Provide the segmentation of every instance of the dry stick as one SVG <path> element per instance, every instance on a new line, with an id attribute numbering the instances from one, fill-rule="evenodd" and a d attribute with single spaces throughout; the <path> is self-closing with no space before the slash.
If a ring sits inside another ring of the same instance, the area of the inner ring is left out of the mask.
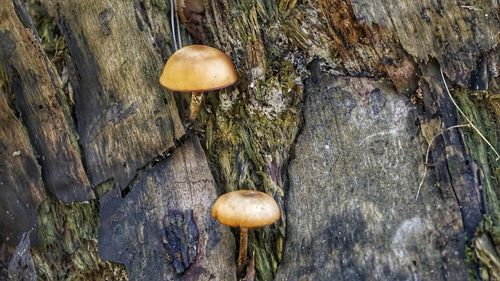
<path id="1" fill-rule="evenodd" d="M 175 51 L 181 48 L 182 48 L 182 38 L 180 32 L 180 26 L 178 13 L 178 9 L 177 0 L 170 0 L 170 20 L 171 34 L 173 38 L 173 42 Z"/>
<path id="2" fill-rule="evenodd" d="M 175 14 L 175 18 L 177 31 L 178 43 L 179 49 L 183 47 L 181 34 L 180 31 L 180 26 L 178 12 L 179 11 L 178 2 L 177 0 L 174 0 Z"/>
<path id="3" fill-rule="evenodd" d="M 176 12 L 176 6 L 173 1 L 177 1 L 175 0 L 170 0 L 170 22 L 171 32 L 173 39 L 174 49 L 177 50 L 178 48 L 176 32 L 175 24 Z"/>
<path id="4" fill-rule="evenodd" d="M 430 151 L 430 149 L 435 139 L 439 136 L 443 134 L 443 132 L 439 132 L 441 133 L 436 134 L 431 140 L 428 145 L 426 155 L 424 166 L 424 174 L 422 179 L 418 187 L 417 193 L 415 199 L 415 201 L 417 201 L 419 196 L 420 191 L 426 177 L 427 173 L 428 160 Z M 447 130 L 464 127 L 470 127 L 469 123 L 464 125 L 458 125 L 452 126 L 446 129 Z"/>
<path id="5" fill-rule="evenodd" d="M 498 157 L 494 160 L 496 161 L 500 160 L 500 155 L 495 149 L 493 146 L 480 131 L 471 121 L 459 107 L 453 98 L 449 90 L 446 82 L 441 68 L 440 66 L 440 71 L 441 75 L 446 91 L 448 94 L 451 100 L 455 106 L 461 114 L 467 121 L 470 125 L 480 136 L 487 144 L 496 155 Z"/>

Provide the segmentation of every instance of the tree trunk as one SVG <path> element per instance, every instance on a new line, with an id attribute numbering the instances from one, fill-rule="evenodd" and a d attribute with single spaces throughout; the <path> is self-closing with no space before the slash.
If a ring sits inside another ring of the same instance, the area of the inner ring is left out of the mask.
<path id="1" fill-rule="evenodd" d="M 500 280 L 500 231 L 498 138 L 500 107 L 499 2 L 418 1 L 263 0 L 180 0 L 176 1 L 150 0 L 125 1 L 111 0 L 68 1 L 0 0 L 0 187 L 0 278 L 31 278 L 34 272 L 39 280 L 277 280 L 429 280 Z M 188 121 L 189 96 L 166 91 L 157 83 L 164 63 L 178 46 L 195 43 L 211 45 L 225 51 L 234 61 L 240 79 L 235 86 L 205 96 L 199 116 L 192 125 Z M 219 194 L 238 189 L 255 189 L 271 194 L 282 208 L 282 218 L 274 225 L 249 231 L 247 268 L 236 269 L 238 231 L 220 225 L 210 217 L 210 207 Z M 31 252 L 25 249 L 31 240 Z"/>

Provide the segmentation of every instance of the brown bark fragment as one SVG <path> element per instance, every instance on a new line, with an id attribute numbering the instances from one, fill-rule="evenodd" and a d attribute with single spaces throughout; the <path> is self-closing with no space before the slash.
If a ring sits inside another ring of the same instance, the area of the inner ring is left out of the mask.
<path id="1" fill-rule="evenodd" d="M 60 200 L 67 202 L 88 200 L 95 197 L 82 164 L 76 139 L 63 111 L 59 99 L 59 95 L 63 95 L 61 82 L 54 72 L 50 62 L 41 48 L 37 37 L 29 24 L 29 18 L 23 15 L 22 6 L 18 5 L 14 6 L 12 1 L 5 1 L 0 7 L 0 63 L 4 64 L 8 70 L 12 83 L 12 91 L 15 96 L 15 102 L 28 129 L 29 135 L 35 149 L 40 155 L 43 179 L 48 189 Z"/>
<path id="2" fill-rule="evenodd" d="M 0 88 L 0 253 L 4 243 L 14 247 L 20 240 L 23 233 L 28 231 L 33 228 L 36 222 L 36 213 L 39 205 L 45 199 L 46 195 L 43 186 L 40 169 L 34 156 L 32 148 L 24 128 L 7 104 L 4 92 Z M 33 230 L 32 234 L 37 233 Z"/>
<path id="3" fill-rule="evenodd" d="M 130 280 L 236 280 L 235 246 L 234 238 L 227 227 L 221 225 L 210 216 L 210 207 L 217 197 L 213 180 L 202 149 L 196 137 L 192 137 L 174 151 L 172 155 L 143 174 L 136 182 L 125 198 L 121 198 L 116 189 L 101 199 L 99 248 L 102 258 L 125 264 Z"/>
<path id="4" fill-rule="evenodd" d="M 460 207 L 459 211 L 464 228 L 465 238 L 468 244 L 473 237 L 477 227 L 483 216 L 479 178 L 475 175 L 474 161 L 470 156 L 465 145 L 464 137 L 461 129 L 446 129 L 459 124 L 458 112 L 444 89 L 444 85 L 439 71 L 439 67 L 434 61 L 426 65 L 421 65 L 422 78 L 421 87 L 423 94 L 423 104 L 419 117 L 425 138 L 428 144 L 435 135 L 442 134 L 432 145 L 431 149 L 429 171 L 433 173 L 441 191 L 450 194 L 449 203 L 456 202 Z M 447 114 L 438 114 L 445 111 Z"/>
<path id="5" fill-rule="evenodd" d="M 417 59 L 425 62 L 432 58 L 436 58 L 452 81 L 464 86 L 470 85 L 477 66 L 479 57 L 496 47 L 498 43 L 497 35 L 500 30 L 499 16 L 495 6 L 489 0 L 474 1 L 470 4 L 463 4 L 463 2 L 451 0 L 436 1 L 430 0 L 415 1 L 369 0 L 353 0 L 352 7 L 357 19 L 370 25 L 376 24 L 392 31 L 405 51 Z"/>
<path id="6" fill-rule="evenodd" d="M 52 1 L 44 1 L 53 15 L 57 17 L 61 29 L 67 41 L 75 67 L 74 75 L 70 78 L 75 90 L 75 108 L 81 144 L 84 150 L 87 167 L 92 183 L 97 184 L 112 178 L 124 189 L 138 169 L 144 166 L 154 158 L 166 152 L 174 146 L 174 141 L 180 138 L 184 133 L 173 98 L 160 87 L 158 79 L 164 63 L 149 41 L 150 34 L 141 30 L 136 19 L 136 7 L 132 1 L 99 1 L 61 1 L 56 4 Z"/>

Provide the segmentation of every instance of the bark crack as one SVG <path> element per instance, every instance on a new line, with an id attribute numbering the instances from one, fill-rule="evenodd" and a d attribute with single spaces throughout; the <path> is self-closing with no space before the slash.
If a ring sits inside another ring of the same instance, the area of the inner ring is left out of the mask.
<path id="1" fill-rule="evenodd" d="M 129 181 L 127 185 L 121 189 L 121 197 L 124 198 L 130 193 L 135 185 L 140 179 L 145 172 L 151 170 L 159 164 L 160 164 L 171 156 L 176 149 L 182 147 L 190 137 L 189 131 L 178 139 L 174 139 L 174 145 L 167 150 L 163 153 L 153 158 L 147 163 L 143 166 L 137 169 L 135 174 L 133 178 Z"/>

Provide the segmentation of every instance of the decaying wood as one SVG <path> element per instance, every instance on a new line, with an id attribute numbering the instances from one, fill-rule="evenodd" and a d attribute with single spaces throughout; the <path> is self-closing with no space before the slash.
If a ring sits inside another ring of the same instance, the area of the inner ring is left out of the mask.
<path id="1" fill-rule="evenodd" d="M 0 253 L 5 245 L 16 246 L 20 240 L 23 233 L 33 229 L 36 223 L 38 205 L 44 200 L 46 196 L 41 176 L 40 168 L 35 158 L 29 139 L 25 130 L 8 105 L 5 94 L 0 88 L 0 199 Z M 32 234 L 36 234 L 35 230 Z"/>
<path id="2" fill-rule="evenodd" d="M 113 190 L 101 199 L 99 248 L 102 258 L 125 264 L 130 280 L 236 280 L 236 266 L 234 254 L 235 248 L 234 238 L 228 228 L 220 224 L 210 216 L 210 208 L 217 196 L 213 179 L 210 174 L 207 162 L 204 158 L 204 153 L 196 137 L 191 137 L 181 146 L 176 149 L 171 156 L 144 173 L 138 178 L 125 198 L 121 198 L 119 190 Z"/>
<path id="3" fill-rule="evenodd" d="M 352 4 L 352 8 L 359 22 L 371 25 L 375 24 L 391 30 L 395 35 L 404 50 L 417 60 L 426 61 L 430 58 L 436 58 L 447 75 L 454 82 L 467 87 L 474 82 L 476 70 L 484 56 L 498 45 L 498 34 L 500 27 L 497 8 L 492 1 L 486 0 L 473 1 L 469 6 L 453 0 L 436 1 L 428 0 L 414 2 L 416 1 L 354 0 Z"/>
<path id="4" fill-rule="evenodd" d="M 447 202 L 458 205 L 464 229 L 464 238 L 469 244 L 485 211 L 483 207 L 480 183 L 473 158 L 471 159 L 464 142 L 463 132 L 459 129 L 451 130 L 446 129 L 458 124 L 459 120 L 457 111 L 445 90 L 437 63 L 421 64 L 422 77 L 421 88 L 423 95 L 423 104 L 419 118 L 421 123 L 422 134 L 429 144 L 432 137 L 442 131 L 442 140 L 432 146 L 429 168 L 434 174 L 434 179 L 440 190 L 445 191 L 449 197 Z M 438 112 L 447 112 L 447 114 L 438 114 Z"/>
<path id="5" fill-rule="evenodd" d="M 296 144 L 296 158 L 292 161 L 289 172 L 290 185 L 287 209 L 288 225 L 283 259 L 276 280 L 402 280 L 414 278 L 420 280 L 466 280 L 464 233 L 459 209 L 451 188 L 438 189 L 427 184 L 419 201 L 414 201 L 416 189 L 423 171 L 416 127 L 416 109 L 410 104 L 408 99 L 397 94 L 387 82 L 364 78 L 343 78 L 314 72 L 306 84 L 304 111 L 305 124 Z"/>
<path id="6" fill-rule="evenodd" d="M 57 19 L 67 42 L 73 63 L 71 80 L 75 94 L 75 108 L 78 131 L 86 162 L 87 171 L 93 184 L 98 184 L 114 177 L 116 183 L 125 188 L 136 173 L 137 169 L 142 168 L 154 158 L 174 147 L 174 141 L 182 137 L 184 133 L 172 95 L 163 90 L 157 81 L 164 63 L 149 40 L 149 35 L 141 31 L 136 18 L 136 7 L 132 1 L 63 1 L 56 3 L 52 1 L 43 1 Z"/>
<path id="7" fill-rule="evenodd" d="M 231 55 L 240 76 L 237 85 L 206 97 L 202 111 L 192 127 L 201 138 L 209 164 L 195 137 L 182 142 L 184 131 L 177 110 L 182 114 L 184 101 L 159 88 L 158 79 L 163 63 L 173 49 L 169 27 L 172 1 L 144 0 L 41 1 L 55 18 L 67 44 L 65 64 L 75 96 L 75 124 L 87 173 L 96 189 L 100 200 L 100 237 L 96 237 L 97 203 L 62 205 L 45 202 L 39 210 L 40 221 L 45 221 L 44 246 L 32 248 L 35 265 L 45 279 L 69 278 L 74 279 L 124 278 L 122 270 L 97 258 L 95 246 L 99 240 L 100 256 L 126 265 L 130 279 L 158 280 L 235 280 L 234 236 L 210 218 L 207 211 L 215 196 L 213 174 L 219 190 L 256 189 L 272 194 L 284 211 L 278 224 L 249 232 L 249 245 L 252 261 L 246 274 L 248 279 L 263 280 L 280 280 L 463 280 L 479 272 L 474 262 L 480 262 L 491 276 L 498 276 L 500 206 L 495 189 L 500 178 L 498 167 L 483 146 L 462 135 L 462 128 L 446 129 L 462 123 L 443 87 L 438 72 L 442 68 L 451 87 L 474 117 L 494 137 L 498 127 L 499 104 L 489 112 L 482 105 L 495 101 L 495 94 L 485 93 L 481 104 L 468 88 L 479 90 L 498 89 L 500 62 L 498 54 L 498 1 L 479 0 L 465 3 L 449 0 L 436 1 L 294 0 L 265 1 L 261 0 L 177 0 L 182 31 Z M 31 37 L 22 32 L 17 39 L 0 30 L 0 58 L 11 66 L 12 45 Z M 45 67 L 50 79 L 42 80 L 59 90 L 57 74 Z M 418 202 L 414 198 L 426 164 L 428 171 Z M 439 133 L 430 149 L 430 164 L 423 161 L 428 144 Z M 40 128 L 32 128 L 20 109 L 30 137 Z M 14 87 L 26 72 L 10 74 Z M 22 23 L 30 26 L 28 17 L 16 12 Z M 56 122 L 64 109 L 53 108 Z M 33 57 L 39 68 L 48 63 Z M 190 42 L 183 32 L 183 43 Z M 479 224 L 485 214 L 492 215 Z M 466 246 L 476 246 L 467 253 Z"/>
<path id="8" fill-rule="evenodd" d="M 269 148 L 276 142 L 272 134 L 259 138 L 251 138 L 262 131 L 260 127 L 272 127 L 282 120 L 265 119 L 267 112 L 275 110 L 285 103 L 272 98 L 272 85 L 282 85 L 283 92 L 292 88 L 285 78 L 298 73 L 303 80 L 305 65 L 317 56 L 326 62 L 308 68 L 313 80 L 329 72 L 339 76 L 387 77 L 400 94 L 409 95 L 414 102 L 422 102 L 422 88 L 417 92 L 421 66 L 437 59 L 452 84 L 465 86 L 482 85 L 477 89 L 486 89 L 498 75 L 498 63 L 490 54 L 497 52 L 499 25 L 497 7 L 488 1 L 477 1 L 472 5 L 478 9 L 469 9 L 454 1 L 421 1 L 417 2 L 311 0 L 300 2 L 284 0 L 275 2 L 265 1 L 238 1 L 236 5 L 227 1 L 209 1 L 205 9 L 208 23 L 215 45 L 234 55 L 241 77 L 238 94 L 220 96 L 220 103 L 212 110 L 217 116 L 217 122 L 207 121 L 207 152 L 212 155 L 222 182 L 230 190 L 237 182 L 249 186 L 270 183 L 260 178 L 264 173 L 248 176 L 254 170 L 259 171 L 268 165 L 259 161 L 259 157 L 282 151 L 278 148 Z M 477 169 L 470 159 L 459 132 L 450 132 L 453 139 L 447 144 L 446 155 L 437 148 L 436 154 L 449 157 L 451 171 L 444 170 L 447 166 L 445 159 L 433 172 L 449 178 L 430 179 L 423 188 L 430 190 L 433 182 L 447 181 L 442 198 L 425 202 L 430 205 L 435 200 L 442 200 L 442 207 L 449 216 L 451 232 L 442 235 L 456 239 L 446 247 L 458 250 L 460 257 L 449 261 L 453 268 L 464 267 L 465 241 L 470 244 L 470 238 L 484 211 L 477 196 L 480 187 L 473 175 Z M 302 231 L 309 236 L 319 235 L 304 222 L 305 230 L 295 228 L 299 215 L 295 214 L 297 220 L 288 216 L 284 259 L 280 265 L 281 278 L 298 278 L 289 272 L 299 260 L 310 266 L 303 277 L 306 281 L 308 275 L 328 280 L 328 272 L 350 271 L 350 264 L 340 264 L 336 271 L 315 267 L 311 248 L 298 250 L 289 235 Z M 432 118 L 412 116 L 407 118 L 426 127 L 426 123 L 440 115 L 448 115 L 444 121 L 436 121 L 438 133 L 448 124 L 457 124 L 458 120 L 446 96 L 435 95 L 438 111 L 433 111 Z M 259 254 L 263 244 L 255 243 L 259 255 L 256 264 L 258 278 L 269 280 L 272 270 L 265 265 L 272 263 L 272 255 Z M 407 151 L 398 153 L 415 161 L 408 170 L 421 169 L 421 154 L 414 151 L 421 144 L 411 139 Z M 414 176 L 416 183 L 401 181 L 401 186 L 408 194 L 402 192 L 401 197 L 409 201 L 415 194 L 420 178 Z M 310 201 L 310 211 L 303 211 L 307 221 L 313 217 L 318 225 L 331 225 L 329 217 L 321 219 L 310 213 L 317 209 L 313 204 L 318 198 Z M 444 222 L 433 214 L 428 226 L 436 234 Z M 347 166 L 364 167 L 364 160 L 354 156 L 345 160 Z M 289 203 L 286 211 L 297 212 L 304 204 L 297 195 L 297 200 Z M 260 117 L 247 132 L 233 135 L 256 115 Z M 393 268 L 383 274 L 402 277 L 412 273 L 412 269 L 402 269 L 402 276 Z M 399 221 L 383 221 L 395 225 L 411 218 L 408 213 L 402 212 Z M 283 66 L 276 61 L 292 63 L 294 69 L 284 74 Z M 305 157 L 312 152 L 296 147 L 295 156 Z M 309 173 L 305 164 L 303 170 L 288 170 L 288 177 L 293 178 L 295 173 Z M 421 261 L 426 259 L 425 249 L 417 249 L 414 254 Z M 357 214 L 344 208 L 341 215 L 349 220 Z M 438 75 L 432 80 L 433 88 L 440 89 L 442 85 Z M 344 226 L 347 232 L 356 232 L 358 223 Z M 467 271 L 454 272 L 450 269 L 449 274 L 467 278 Z M 299 196 L 305 196 L 308 191 L 298 179 L 296 187 L 305 190 Z M 327 134 L 329 129 L 317 126 L 317 134 Z M 338 241 L 336 247 L 348 247 L 353 243 Z M 361 262 L 361 270 L 372 268 L 372 264 Z M 377 233 L 363 237 L 367 241 L 379 237 Z M 276 126 L 279 132 L 289 124 L 284 122 Z M 286 166 L 286 156 L 282 163 L 277 159 L 278 167 Z M 348 197 L 349 191 L 344 189 L 339 196 Z M 285 105 L 286 110 L 294 109 L 294 103 Z M 208 134 L 213 127 L 217 130 L 214 137 Z M 401 114 L 417 115 L 415 110 Z M 281 155 L 286 155 L 290 151 L 288 146 Z M 223 141 L 234 144 L 230 149 Z M 371 170 L 373 174 L 378 176 L 379 170 Z M 380 119 L 391 122 L 389 116 Z M 291 182 L 289 198 L 293 196 Z M 326 158 L 324 165 L 332 165 Z M 380 154 L 382 163 L 386 154 Z M 439 253 L 437 247 L 430 252 Z M 488 70 L 475 72 L 479 68 Z M 440 263 L 436 255 L 433 260 Z M 307 115 L 304 124 L 307 129 Z M 409 262 L 405 259 L 399 265 Z M 346 141 L 345 150 L 349 149 Z"/>
<path id="9" fill-rule="evenodd" d="M 62 109 L 64 95 L 58 75 L 54 71 L 46 55 L 41 48 L 34 30 L 31 29 L 29 18 L 20 4 L 16 1 L 4 1 L 0 6 L 0 47 L 2 51 L 0 55 L 0 61 L 6 68 L 12 81 L 12 91 L 15 96 L 15 103 L 27 127 L 31 142 L 39 155 L 39 160 L 42 166 L 42 173 L 46 187 L 59 199 L 66 202 L 79 201 L 85 201 L 95 197 L 83 167 L 76 138 L 69 122 Z"/>
<path id="10" fill-rule="evenodd" d="M 30 240 L 29 235 L 30 231 L 24 233 L 9 263 L 8 272 L 8 280 L 32 281 L 36 281 L 36 273 L 34 263 L 30 251 Z"/>

